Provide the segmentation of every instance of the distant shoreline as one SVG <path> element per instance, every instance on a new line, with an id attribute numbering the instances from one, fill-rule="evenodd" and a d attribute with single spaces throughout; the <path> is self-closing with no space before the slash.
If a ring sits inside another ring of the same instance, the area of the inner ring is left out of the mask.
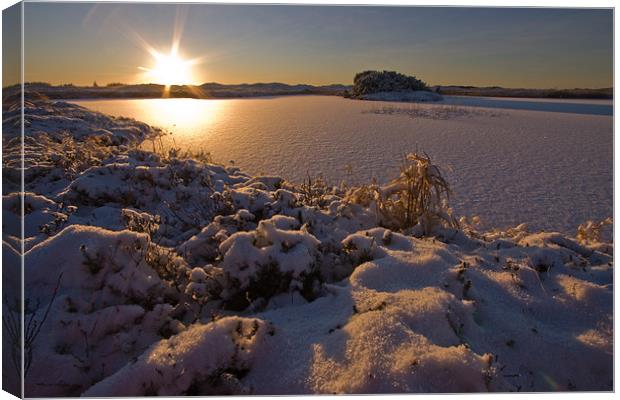
<path id="1" fill-rule="evenodd" d="M 26 92 L 38 93 L 49 99 L 137 99 L 168 98 L 222 99 L 309 94 L 342 96 L 348 87 L 343 85 L 314 86 L 310 85 L 289 85 L 280 83 L 225 85 L 214 83 L 209 83 L 198 86 L 172 86 L 167 89 L 164 85 L 149 84 L 129 85 L 117 85 L 100 87 L 65 85 L 57 86 L 41 83 L 26 83 L 25 88 Z M 4 89 L 4 97 L 12 95 L 19 92 L 19 86 L 15 85 Z"/>
<path id="2" fill-rule="evenodd" d="M 613 87 L 607 88 L 592 89 L 588 88 L 562 89 L 536 89 L 514 88 L 490 87 L 456 86 L 434 86 L 430 88 L 444 95 L 463 96 L 490 97 L 532 98 L 567 99 L 613 99 Z"/>
<path id="3" fill-rule="evenodd" d="M 26 92 L 36 92 L 50 99 L 135 99 L 170 98 L 221 99 L 300 95 L 321 95 L 344 96 L 353 86 L 339 84 L 319 86 L 301 84 L 293 85 L 278 83 L 233 84 L 229 85 L 214 83 L 208 83 L 198 86 L 171 86 L 166 94 L 164 85 L 150 84 L 97 86 L 52 85 L 45 83 L 25 83 Z M 613 99 L 613 88 L 589 89 L 520 89 L 496 87 L 451 86 L 437 86 L 429 87 L 430 91 L 453 96 L 498 97 L 523 98 L 574 99 Z M 14 85 L 3 88 L 5 98 L 19 92 L 20 85 Z"/>

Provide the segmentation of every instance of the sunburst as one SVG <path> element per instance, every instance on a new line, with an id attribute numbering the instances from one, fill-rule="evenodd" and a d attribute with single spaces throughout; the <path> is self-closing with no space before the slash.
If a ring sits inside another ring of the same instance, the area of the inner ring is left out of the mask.
<path id="1" fill-rule="evenodd" d="M 143 49 L 151 56 L 152 60 L 149 66 L 139 66 L 138 68 L 144 72 L 141 80 L 146 82 L 164 85 L 164 96 L 169 95 L 171 85 L 187 85 L 192 93 L 198 90 L 198 87 L 192 87 L 198 83 L 192 67 L 204 62 L 204 57 L 190 58 L 186 58 L 179 53 L 180 45 L 186 13 L 179 8 L 177 14 L 175 21 L 171 47 L 169 51 L 159 51 L 146 41 L 143 37 L 133 30 L 129 29 L 130 37 Z M 196 97 L 200 97 L 200 93 L 195 93 Z"/>
<path id="2" fill-rule="evenodd" d="M 150 82 L 160 84 L 167 86 L 176 85 L 187 85 L 195 83 L 193 79 L 191 68 L 194 64 L 193 60 L 184 60 L 179 55 L 172 51 L 168 54 L 163 54 L 155 51 L 152 55 L 154 59 L 154 65 L 151 67 L 138 67 L 145 71 Z"/>

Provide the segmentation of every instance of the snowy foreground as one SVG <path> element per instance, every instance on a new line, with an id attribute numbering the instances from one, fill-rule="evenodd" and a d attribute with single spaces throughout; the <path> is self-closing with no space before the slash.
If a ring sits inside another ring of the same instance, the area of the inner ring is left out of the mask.
<path id="1" fill-rule="evenodd" d="M 598 242 L 595 228 L 584 229 L 579 239 L 549 232 L 531 232 L 523 225 L 501 232 L 479 232 L 464 220 L 459 229 L 436 223 L 429 231 L 417 226 L 399 232 L 378 216 L 375 201 L 349 188 L 327 190 L 317 182 L 306 186 L 290 184 L 276 177 L 251 177 L 234 168 L 215 165 L 200 157 L 173 153 L 164 155 L 138 149 L 137 144 L 158 134 L 157 130 L 134 120 L 109 117 L 72 104 L 37 101 L 26 105 L 25 236 L 27 319 L 43 327 L 27 347 L 26 396 L 103 396 L 503 391 L 612 390 L 613 337 L 612 326 L 613 283 L 612 245 Z M 19 108 L 4 110 L 4 287 L 7 298 L 16 297 L 18 258 L 19 178 Z"/>

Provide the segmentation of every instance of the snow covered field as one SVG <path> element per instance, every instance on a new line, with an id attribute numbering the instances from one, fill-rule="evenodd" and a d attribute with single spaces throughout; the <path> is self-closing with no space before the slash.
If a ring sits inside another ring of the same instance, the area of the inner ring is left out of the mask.
<path id="1" fill-rule="evenodd" d="M 211 153 L 216 161 L 227 164 L 231 160 L 249 174 L 273 174 L 298 182 L 321 173 L 330 183 L 337 184 L 344 180 L 354 184 L 368 182 L 374 177 L 384 183 L 396 174 L 403 155 L 418 148 L 430 154 L 438 165 L 443 167 L 454 190 L 453 207 L 460 214 L 480 215 L 483 228 L 512 226 L 524 222 L 536 229 L 556 230 L 573 235 L 578 225 L 589 219 L 602 219 L 612 215 L 612 159 L 613 155 L 612 102 L 603 100 L 501 99 L 446 96 L 442 104 L 414 104 L 359 101 L 327 96 L 294 96 L 275 98 L 221 100 L 170 99 L 81 101 L 77 103 L 101 112 L 132 117 L 173 132 L 175 144 L 183 149 L 202 149 Z"/>
<path id="2" fill-rule="evenodd" d="M 439 165 L 466 159 L 447 175 L 458 192 L 459 212 L 492 196 L 492 216 L 556 218 L 552 208 L 586 215 L 578 191 L 588 189 L 593 209 L 607 217 L 610 210 L 611 148 L 600 147 L 610 134 L 610 117 L 505 111 L 507 116 L 473 115 L 444 120 L 375 114 L 370 104 L 329 111 L 321 99 L 290 98 L 286 123 L 263 119 L 273 100 L 243 100 L 245 108 L 230 108 L 230 103 L 153 102 L 152 119 L 171 117 L 183 146 L 205 144 L 216 155 L 237 149 L 238 164 L 255 162 L 253 174 L 170 153 L 157 154 L 137 147 L 141 141 L 159 133 L 145 123 L 102 115 L 68 103 L 33 102 L 26 105 L 25 211 L 27 319 L 43 328 L 27 344 L 26 396 L 95 396 L 506 391 L 613 390 L 613 244 L 601 242 L 596 229 L 584 229 L 579 237 L 518 226 L 499 231 L 482 230 L 464 220 L 457 226 L 450 216 L 403 228 L 393 219 L 400 203 L 388 199 L 401 188 L 398 184 L 361 186 L 345 190 L 295 185 L 272 175 L 280 172 L 297 173 L 314 154 L 325 173 L 338 172 L 337 149 L 359 164 L 358 183 L 381 171 L 381 184 L 398 175 L 399 158 L 376 157 L 378 142 L 393 156 L 407 151 L 392 129 L 406 127 L 414 132 L 406 143 L 422 145 Z M 19 107 L 3 109 L 4 184 L 3 285 L 7 299 L 16 298 L 19 242 Z M 198 135 L 189 135 L 189 116 L 212 118 Z M 297 124 L 288 143 L 270 149 L 290 123 Z M 539 186 L 541 177 L 554 177 L 552 190 Z M 324 113 L 320 125 L 306 117 L 309 112 Z M 16 315 L 10 301 L 4 301 L 3 315 Z M 219 118 L 241 110 L 243 119 Z M 269 157 L 294 153 L 285 163 Z M 302 136 L 312 121 L 315 136 Z M 335 128 L 342 128 L 347 137 L 334 137 Z M 555 151 L 541 151 L 541 143 L 551 144 Z M 5 382 L 16 379 L 5 366 Z M 4 346 L 15 345 L 5 330 Z M 253 126 L 258 134 L 251 136 L 242 127 Z M 338 146 L 345 138 L 352 154 Z M 4 366 L 11 364 L 10 352 L 5 352 Z M 583 131 L 599 136 L 585 140 Z M 573 179 L 579 166 L 588 168 Z M 458 147 L 449 139 L 461 138 Z"/>

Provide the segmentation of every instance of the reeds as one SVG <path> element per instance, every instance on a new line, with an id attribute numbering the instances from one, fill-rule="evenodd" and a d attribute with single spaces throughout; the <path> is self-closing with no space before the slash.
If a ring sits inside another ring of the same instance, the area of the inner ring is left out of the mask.
<path id="1" fill-rule="evenodd" d="M 610 217 L 599 222 L 593 221 L 589 221 L 578 226 L 576 240 L 581 244 L 593 244 L 601 242 L 601 238 L 602 230 L 605 226 L 613 224 L 613 219 Z"/>
<path id="2" fill-rule="evenodd" d="M 402 230 L 418 226 L 422 229 L 422 234 L 429 234 L 437 224 L 445 224 L 452 227 L 458 227 L 458 222 L 452 216 L 448 205 L 449 197 L 451 192 L 450 187 L 438 168 L 426 153 L 420 154 L 416 152 L 407 155 L 401 167 L 399 177 L 391 181 L 387 185 L 380 187 L 375 183 L 355 188 L 347 193 L 346 199 L 351 202 L 374 208 L 378 215 L 379 223 L 389 228 Z"/>
<path id="3" fill-rule="evenodd" d="M 332 188 L 329 187 L 321 175 L 317 176 L 314 180 L 308 172 L 308 178 L 301 183 L 297 189 L 301 196 L 301 200 L 302 204 L 310 206 L 321 207 L 326 206 L 326 199 L 332 192 Z"/>

